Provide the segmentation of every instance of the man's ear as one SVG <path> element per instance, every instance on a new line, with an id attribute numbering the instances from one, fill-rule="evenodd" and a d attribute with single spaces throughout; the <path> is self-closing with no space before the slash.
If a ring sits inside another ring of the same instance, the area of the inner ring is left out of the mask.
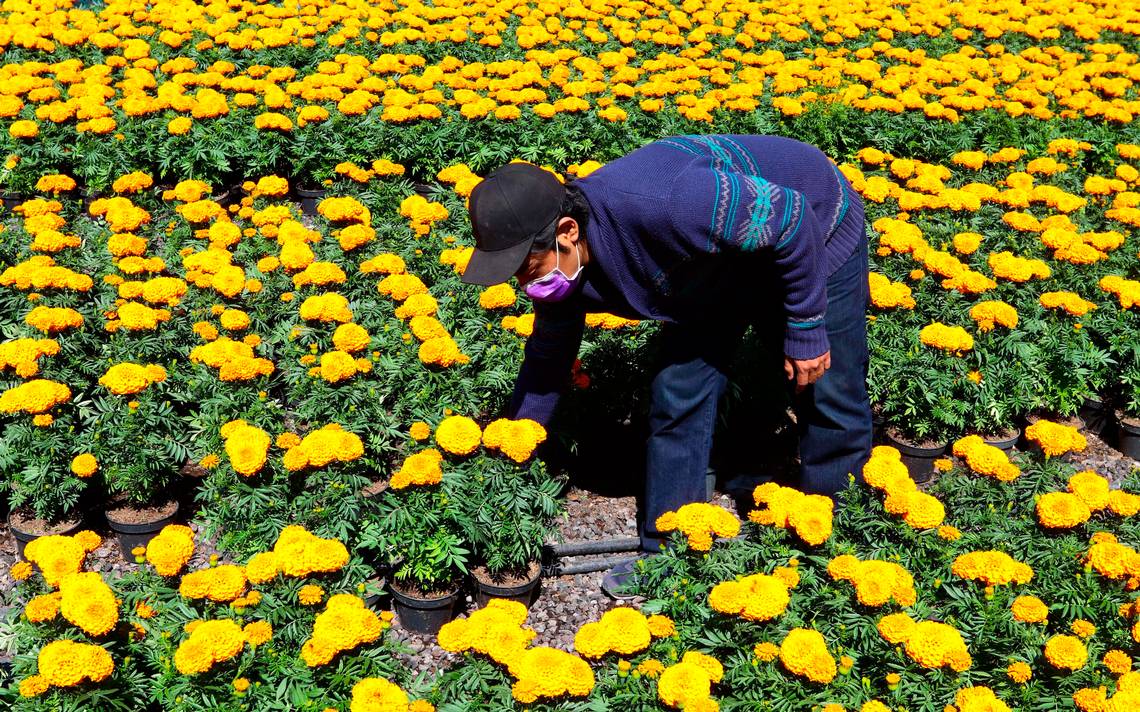
<path id="1" fill-rule="evenodd" d="M 568 248 L 573 247 L 580 237 L 577 221 L 568 216 L 560 217 L 556 230 L 556 237 L 559 243 Z M 563 238 L 567 241 L 563 244 Z"/>

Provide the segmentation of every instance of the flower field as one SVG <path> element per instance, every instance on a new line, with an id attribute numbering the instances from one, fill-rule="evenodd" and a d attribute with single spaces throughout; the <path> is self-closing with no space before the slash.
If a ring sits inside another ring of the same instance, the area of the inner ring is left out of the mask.
<path id="1" fill-rule="evenodd" d="M 0 698 L 17 710 L 716 710 L 1063 710 L 1118 712 L 1140 708 L 1140 611 L 1134 592 L 1140 585 L 1140 480 L 1080 471 L 1065 458 L 1086 448 L 1083 434 L 1058 422 L 1097 402 L 1125 424 L 1140 421 L 1140 96 L 1140 8 L 1129 2 L 804 3 L 722 2 L 469 3 L 374 0 L 257 3 L 8 1 L 0 5 L 0 198 L 0 486 L 8 509 L 42 525 L 87 517 L 87 526 L 34 539 L 6 575 L 19 582 L 3 638 L 15 652 L 14 678 Z M 494 576 L 522 576 L 555 534 L 566 476 L 543 456 L 590 440 L 604 425 L 642 418 L 655 325 L 592 313 L 561 413 L 550 427 L 502 418 L 535 319 L 528 300 L 507 284 L 481 290 L 459 282 L 473 244 L 465 199 L 486 172 L 511 159 L 534 161 L 570 181 L 657 137 L 707 132 L 783 134 L 820 146 L 865 199 L 871 246 L 870 393 L 883 425 L 902 440 L 947 444 L 935 484 L 919 488 L 894 449 L 880 446 L 854 485 L 831 500 L 768 483 L 739 514 L 697 503 L 665 517 L 677 545 L 640 570 L 640 609 L 618 608 L 578 630 L 573 651 L 537 646 L 520 603 L 494 602 L 442 627 L 437 642 L 462 660 L 435 678 L 416 677 L 400 662 L 391 613 L 365 604 L 379 577 L 420 593 L 453 591 L 477 566 Z M 200 533 L 175 523 L 132 553 L 121 578 L 89 571 L 105 508 L 157 506 L 176 496 L 191 501 Z M 986 443 L 1025 425 L 1026 449 L 1010 454 Z M 207 538 L 223 552 L 205 567 L 187 566 Z"/>

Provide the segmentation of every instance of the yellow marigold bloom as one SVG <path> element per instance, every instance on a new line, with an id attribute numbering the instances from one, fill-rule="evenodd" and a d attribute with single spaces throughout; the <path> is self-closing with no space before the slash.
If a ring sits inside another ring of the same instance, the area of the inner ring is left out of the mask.
<path id="1" fill-rule="evenodd" d="M 17 561 L 10 566 L 8 573 L 11 578 L 16 581 L 23 581 L 29 578 L 34 571 L 32 565 L 26 561 Z"/>
<path id="2" fill-rule="evenodd" d="M 1075 671 L 1084 667 L 1088 658 L 1088 651 L 1082 642 L 1077 637 L 1066 635 L 1055 635 L 1046 642 L 1044 651 L 1046 659 L 1053 667 L 1060 670 Z"/>
<path id="3" fill-rule="evenodd" d="M 527 649 L 508 663 L 508 672 L 517 679 L 512 688 L 512 698 L 527 705 L 541 698 L 555 698 L 565 695 L 576 697 L 586 697 L 593 689 L 595 681 L 593 672 L 588 663 L 580 657 L 560 650 L 541 646 Z"/>
<path id="4" fill-rule="evenodd" d="M 1131 656 L 1120 650 L 1114 649 L 1106 652 L 1102 660 L 1102 662 L 1109 671 L 1115 675 L 1122 675 L 1131 671 L 1133 662 Z"/>
<path id="5" fill-rule="evenodd" d="M 338 383 L 349 379 L 356 375 L 358 370 L 356 361 L 350 353 L 335 350 L 321 355 L 320 359 L 319 374 L 323 380 L 329 383 Z"/>
<path id="6" fill-rule="evenodd" d="M 920 665 L 927 668 L 949 667 L 957 672 L 962 672 L 972 666 L 972 660 L 959 631 L 948 625 L 932 621 L 917 622 L 906 639 L 905 646 L 908 656 Z"/>
<path id="7" fill-rule="evenodd" d="M 1010 461 L 1007 454 L 997 447 L 986 444 L 980 436 L 970 435 L 960 439 L 953 444 L 952 451 L 955 456 L 965 459 L 968 467 L 974 472 L 992 477 L 1003 482 L 1011 482 L 1021 475 L 1020 467 Z"/>
<path id="8" fill-rule="evenodd" d="M 637 666 L 636 671 L 643 676 L 652 679 L 656 679 L 665 670 L 664 665 L 659 661 L 651 658 L 642 662 Z"/>
<path id="9" fill-rule="evenodd" d="M 344 323 L 353 321 L 354 317 L 348 305 L 348 300 L 342 295 L 335 293 L 326 293 L 326 294 L 310 296 L 301 304 L 300 315 L 303 320 L 317 320 L 325 322 L 335 321 Z"/>
<path id="10" fill-rule="evenodd" d="M 1075 428 L 1045 420 L 1039 420 L 1025 429 L 1025 437 L 1039 446 L 1044 454 L 1050 457 L 1054 457 L 1075 451 L 1079 452 L 1084 450 L 1088 444 L 1086 438 Z"/>
<path id="11" fill-rule="evenodd" d="M 34 597 L 25 605 L 24 612 L 25 617 L 32 623 L 39 623 L 54 620 L 57 616 L 59 612 L 60 601 L 58 592 Z"/>
<path id="12" fill-rule="evenodd" d="M 182 577 L 179 588 L 180 596 L 195 600 L 207 599 L 217 603 L 229 603 L 243 594 L 245 589 L 247 580 L 244 571 L 241 567 L 229 564 L 224 564 L 216 567 L 188 573 Z"/>
<path id="13" fill-rule="evenodd" d="M 709 606 L 715 611 L 728 615 L 739 616 L 747 620 L 758 621 L 771 620 L 783 614 L 790 600 L 789 588 L 785 582 L 775 576 L 764 574 L 754 574 L 732 581 L 722 582 L 713 587 L 708 596 Z"/>
<path id="14" fill-rule="evenodd" d="M 245 646 L 246 640 L 243 630 L 237 623 L 228 619 L 202 621 L 178 647 L 174 655 L 174 663 L 179 672 L 186 675 L 198 674 L 209 671 L 217 663 L 226 661 L 238 655 Z"/>
<path id="15" fill-rule="evenodd" d="M 869 276 L 870 292 L 872 303 L 878 308 L 893 308 L 900 307 L 906 309 L 914 309 L 916 303 L 912 295 L 911 289 L 905 284 L 890 281 L 886 276 L 870 271 Z"/>
<path id="16" fill-rule="evenodd" d="M 48 690 L 51 685 L 45 676 L 37 674 L 27 677 L 20 681 L 18 689 L 21 697 L 28 698 L 39 696 Z"/>
<path id="17" fill-rule="evenodd" d="M 1051 492 L 1038 496 L 1036 503 L 1036 510 L 1038 519 L 1041 525 L 1053 529 L 1066 529 L 1074 527 L 1087 521 L 1091 515 L 1091 511 L 1086 503 L 1080 498 L 1068 492 Z"/>
<path id="18" fill-rule="evenodd" d="M 24 555 L 26 559 L 38 567 L 48 585 L 57 589 L 62 579 L 71 573 L 79 573 L 87 553 L 84 546 L 74 537 L 53 535 L 36 538 L 27 544 Z"/>
<path id="19" fill-rule="evenodd" d="M 719 537 L 734 537 L 739 533 L 740 523 L 732 513 L 721 507 L 708 503 L 698 502 L 684 505 L 675 512 L 668 512 L 659 517 L 654 524 L 659 532 L 665 533 L 676 530 L 684 534 L 687 539 L 689 547 L 697 551 L 708 551 L 712 546 L 714 534 Z"/>
<path id="20" fill-rule="evenodd" d="M 587 623 L 580 627 L 574 638 L 575 650 L 585 657 L 597 659 L 610 652 L 627 655 L 642 651 L 649 646 L 652 637 L 646 616 L 639 611 L 628 607 L 618 607 L 604 613 L 598 621 Z"/>
<path id="21" fill-rule="evenodd" d="M 973 337 L 960 326 L 948 326 L 939 322 L 935 322 L 922 328 L 920 332 L 920 340 L 923 344 L 940 349 L 959 356 L 962 352 L 972 350 L 974 345 Z"/>
<path id="22" fill-rule="evenodd" d="M 1029 681 L 1032 677 L 1032 671 L 1028 664 L 1021 662 L 1013 662 L 1007 668 L 1007 676 L 1014 682 L 1018 684 L 1023 684 Z"/>
<path id="23" fill-rule="evenodd" d="M 1096 631 L 1096 627 L 1089 621 L 1079 619 L 1074 621 L 1070 626 L 1070 630 L 1076 635 L 1081 638 L 1087 638 L 1092 636 Z"/>
<path id="24" fill-rule="evenodd" d="M 977 251 L 981 243 L 982 236 L 976 233 L 970 232 L 957 233 L 952 239 L 954 250 L 960 254 L 967 255 L 972 254 Z"/>
<path id="25" fill-rule="evenodd" d="M 792 673 L 818 683 L 826 684 L 831 682 L 837 673 L 837 664 L 827 649 L 826 641 L 818 631 L 808 629 L 796 628 L 789 632 L 780 646 L 780 659 L 785 668 Z"/>
<path id="26" fill-rule="evenodd" d="M 676 630 L 673 620 L 663 615 L 655 615 L 648 616 L 647 621 L 651 635 L 656 638 L 670 637 L 675 634 Z"/>
<path id="27" fill-rule="evenodd" d="M 1073 292 L 1057 291 L 1041 293 L 1038 300 L 1042 307 L 1049 309 L 1060 309 L 1073 316 L 1082 316 L 1097 307 L 1095 303 L 1085 300 Z"/>
<path id="28" fill-rule="evenodd" d="M 71 463 L 70 469 L 77 477 L 84 478 L 89 477 L 97 471 L 98 467 L 98 463 L 95 457 L 89 453 L 83 453 L 74 457 Z"/>
<path id="29" fill-rule="evenodd" d="M 362 599 L 348 594 L 338 594 L 329 598 L 325 610 L 316 616 L 312 636 L 302 645 L 301 656 L 308 667 L 316 667 L 328 664 L 340 653 L 377 640 L 383 631 L 380 620 L 373 611 L 365 607 Z"/>
<path id="30" fill-rule="evenodd" d="M 298 444 L 287 451 L 283 459 L 283 464 L 287 470 L 293 472 L 312 467 L 324 467 L 335 462 L 350 462 L 358 459 L 364 455 L 363 441 L 354 433 L 346 431 L 334 422 L 307 434 Z"/>
<path id="31" fill-rule="evenodd" d="M 253 646 L 262 645 L 269 642 L 272 637 L 272 626 L 267 621 L 256 621 L 247 624 L 242 630 L 249 645 Z"/>
<path id="32" fill-rule="evenodd" d="M 763 642 L 755 645 L 753 649 L 754 656 L 761 662 L 769 662 L 775 659 L 779 656 L 779 646 L 769 642 Z"/>
<path id="33" fill-rule="evenodd" d="M 418 316 L 434 316 L 438 309 L 438 302 L 434 297 L 426 293 L 411 294 L 395 311 L 397 318 L 403 319 L 414 318 Z"/>
<path id="34" fill-rule="evenodd" d="M 996 324 L 1010 329 L 1017 327 L 1019 318 L 1016 309 L 1007 303 L 1000 301 L 982 301 L 973 306 L 970 311 L 970 316 L 978 325 L 979 331 L 984 332 L 992 331 Z"/>
<path id="35" fill-rule="evenodd" d="M 382 678 L 374 678 L 368 677 L 356 682 L 352 689 L 351 710 L 355 711 L 408 710 L 408 696 L 399 686 Z"/>
<path id="36" fill-rule="evenodd" d="M 711 678 L 706 670 L 694 662 L 680 662 L 665 669 L 658 678 L 657 684 L 658 696 L 665 704 L 678 709 L 694 709 L 699 702 L 709 698 L 712 683 Z"/>
<path id="37" fill-rule="evenodd" d="M 234 421 L 227 427 L 222 428 L 222 436 L 225 441 L 225 447 L 226 453 L 235 472 L 241 475 L 248 477 L 258 473 L 264 467 L 271 441 L 270 434 L 261 429 L 241 421 Z"/>
<path id="38" fill-rule="evenodd" d="M 98 573 L 90 572 L 82 572 L 64 576 L 60 582 L 60 613 L 65 619 L 91 636 L 96 637 L 104 635 L 113 629 L 119 619 L 118 605 L 113 592 Z"/>
<path id="39" fill-rule="evenodd" d="M 30 414 L 40 414 L 45 413 L 56 405 L 71 400 L 71 391 L 66 385 L 43 379 L 35 379 L 20 384 L 3 392 L 0 396 L 0 413 L 15 413 L 22 412 Z"/>
<path id="40" fill-rule="evenodd" d="M 917 624 L 910 616 L 904 613 L 897 613 L 882 617 L 877 625 L 878 632 L 885 640 L 892 644 L 898 644 L 906 641 Z"/>
<path id="41" fill-rule="evenodd" d="M 309 606 L 319 603 L 324 598 L 324 590 L 319 586 L 310 584 L 302 587 L 298 593 L 298 600 L 302 605 Z"/>
<path id="42" fill-rule="evenodd" d="M 442 472 L 440 466 L 442 455 L 438 450 L 428 449 L 406 457 L 398 471 L 393 474 L 390 480 L 390 486 L 396 490 L 402 489 L 410 485 L 430 485 L 439 483 L 442 479 Z"/>
<path id="43" fill-rule="evenodd" d="M 1007 251 L 989 254 L 988 263 L 995 277 L 1018 283 L 1022 283 L 1032 279 L 1045 279 L 1051 276 L 1052 272 L 1048 265 L 1041 260 L 1029 259 L 1018 257 Z"/>
<path id="44" fill-rule="evenodd" d="M 165 381 L 167 376 L 166 369 L 159 365 L 151 364 L 144 365 L 131 363 L 121 363 L 113 366 L 99 379 L 99 383 L 116 395 L 127 395 L 139 393 L 152 384 Z"/>
<path id="45" fill-rule="evenodd" d="M 366 349 L 372 340 L 369 334 L 363 327 L 353 323 L 346 323 L 338 326 L 333 335 L 333 342 L 336 349 L 349 353 L 355 353 Z"/>
<path id="46" fill-rule="evenodd" d="M 964 688 L 958 691 L 955 697 L 955 702 L 960 712 L 1011 712 L 1010 708 L 1004 702 L 997 698 L 994 692 L 986 687 L 977 686 Z"/>
<path id="47" fill-rule="evenodd" d="M 1012 583 L 1025 584 L 1033 578 L 1033 569 L 1026 564 L 1017 561 L 1004 552 L 994 551 L 975 551 L 957 556 L 952 565 L 952 573 L 962 578 L 980 581 L 988 586 L 1001 585 Z"/>
<path id="48" fill-rule="evenodd" d="M 427 287 L 417 276 L 409 274 L 390 274 L 378 283 L 378 291 L 382 294 L 389 296 L 396 301 L 402 302 L 415 294 L 424 294 L 428 293 Z"/>
<path id="49" fill-rule="evenodd" d="M 1117 296 L 1121 309 L 1129 309 L 1136 305 L 1140 304 L 1140 280 L 1129 280 L 1116 275 L 1109 275 L 1099 279 L 1098 286 L 1104 291 Z"/>
<path id="50" fill-rule="evenodd" d="M 481 307 L 488 310 L 512 306 L 516 301 L 516 294 L 513 288 L 509 284 L 503 283 L 484 289 L 480 294 L 479 299 L 479 303 Z"/>
<path id="51" fill-rule="evenodd" d="M 47 643 L 38 654 L 38 663 L 39 677 L 48 684 L 55 687 L 73 687 L 85 681 L 97 683 L 107 679 L 113 673 L 114 665 L 110 653 L 101 646 L 63 639 Z M 40 682 L 36 687 L 42 687 L 44 682 Z"/>
<path id="52" fill-rule="evenodd" d="M 515 420 L 499 419 L 489 423 L 482 435 L 483 444 L 486 448 L 500 451 L 516 462 L 521 463 L 529 459 L 538 445 L 545 441 L 547 434 L 545 428 L 535 421 L 527 419 Z"/>
<path id="53" fill-rule="evenodd" d="M 463 416 L 452 416 L 444 419 L 436 428 L 435 437 L 437 443 L 444 451 L 456 455 L 468 455 L 475 451 L 483 439 L 483 433 L 478 424 L 470 418 Z"/>
<path id="54" fill-rule="evenodd" d="M 833 503 L 830 498 L 819 495 L 806 495 L 794 489 L 780 486 L 774 483 L 767 483 L 756 488 L 752 494 L 756 506 L 765 508 L 755 510 L 749 513 L 749 520 L 758 524 L 783 528 L 790 528 L 805 542 L 814 546 L 821 544 L 829 538 L 832 531 L 832 521 Z"/>
<path id="55" fill-rule="evenodd" d="M 178 574 L 194 554 L 194 541 L 192 529 L 182 525 L 167 525 L 158 535 L 151 539 L 146 546 L 145 554 L 148 562 L 154 566 L 157 573 L 162 576 L 174 576 Z"/>

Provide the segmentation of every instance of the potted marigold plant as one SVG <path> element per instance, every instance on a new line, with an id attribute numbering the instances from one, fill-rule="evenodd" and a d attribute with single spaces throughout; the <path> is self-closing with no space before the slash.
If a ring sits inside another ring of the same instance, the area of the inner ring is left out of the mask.
<path id="1" fill-rule="evenodd" d="M 39 536 L 71 534 L 78 531 L 83 522 L 80 501 L 90 479 L 100 465 L 69 429 L 70 417 L 64 416 L 48 427 L 35 426 L 30 422 L 4 422 L 0 445 L 0 471 L 5 473 L 6 499 L 11 508 L 7 520 L 17 544 L 17 555 L 22 558 L 26 544 Z"/>
<path id="2" fill-rule="evenodd" d="M 124 557 L 129 557 L 131 550 L 144 544 L 177 516 L 179 504 L 171 489 L 181 466 L 189 459 L 190 453 L 184 437 L 180 437 L 180 419 L 166 393 L 167 369 L 160 365 L 123 362 L 111 365 L 100 378 L 93 399 L 93 417 L 92 452 L 98 459 L 109 496 L 105 513 L 110 526 L 116 532 Z"/>
<path id="3" fill-rule="evenodd" d="M 443 483 L 443 454 L 437 449 L 427 448 L 407 456 L 391 477 L 388 489 L 381 495 L 377 513 L 363 526 L 358 545 L 362 548 L 376 551 L 376 559 L 388 561 L 392 571 L 391 590 L 401 624 L 410 630 L 432 635 L 451 618 L 459 595 L 462 576 L 467 573 L 471 550 L 462 533 L 472 526 L 460 520 L 466 512 L 457 505 L 450 481 Z"/>
<path id="4" fill-rule="evenodd" d="M 900 450 L 913 479 L 922 483 L 933 476 L 933 461 L 945 453 L 949 439 L 966 428 L 969 404 L 963 396 L 964 387 L 972 382 L 971 374 L 977 370 L 975 364 L 966 356 L 972 348 L 972 337 L 962 328 L 935 323 L 921 329 L 895 329 L 893 334 L 885 329 L 870 329 L 872 334 L 879 330 L 884 336 L 872 352 L 868 380 L 872 402 L 882 405 L 887 443 Z"/>
<path id="5" fill-rule="evenodd" d="M 472 569 L 478 603 L 483 606 L 492 598 L 508 598 L 529 605 L 533 600 L 541 579 L 541 560 L 543 545 L 554 530 L 553 521 L 562 508 L 557 499 L 562 482 L 550 476 L 542 462 L 531 459 L 534 449 L 546 436 L 545 430 L 535 421 L 499 419 L 488 424 L 483 434 L 484 452 L 454 468 L 453 497 L 462 514 L 458 519 L 464 526 L 464 533 L 478 562 Z"/>

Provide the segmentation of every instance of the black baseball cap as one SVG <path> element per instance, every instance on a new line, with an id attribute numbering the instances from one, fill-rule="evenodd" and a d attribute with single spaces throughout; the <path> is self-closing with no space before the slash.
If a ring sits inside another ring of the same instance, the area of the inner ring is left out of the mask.
<path id="1" fill-rule="evenodd" d="M 518 162 L 504 165 L 491 173 L 475 186 L 469 198 L 468 210 L 476 243 L 475 250 L 461 278 L 464 283 L 488 286 L 505 282 L 521 267 L 536 239 L 555 234 L 565 191 L 563 184 L 550 172 L 532 163 Z"/>

